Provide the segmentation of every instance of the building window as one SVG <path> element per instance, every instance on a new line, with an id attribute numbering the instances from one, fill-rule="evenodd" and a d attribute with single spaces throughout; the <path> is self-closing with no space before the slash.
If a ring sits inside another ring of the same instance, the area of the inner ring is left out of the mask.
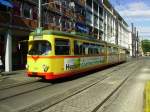
<path id="1" fill-rule="evenodd" d="M 23 6 L 23 16 L 26 18 L 32 18 L 32 5 L 31 7 L 28 3 L 24 3 Z"/>
<path id="2" fill-rule="evenodd" d="M 45 24 L 54 23 L 54 14 L 48 11 L 44 11 L 44 22 Z"/>
<path id="3" fill-rule="evenodd" d="M 49 23 L 48 22 L 48 17 L 47 19 L 48 15 L 47 11 L 44 11 L 44 18 L 43 16 L 44 20 L 43 18 L 45 24 Z"/>
<path id="4" fill-rule="evenodd" d="M 38 10 L 36 6 L 34 6 L 33 9 L 33 19 L 37 19 L 38 14 L 37 16 L 37 10 Z"/>
<path id="5" fill-rule="evenodd" d="M 92 13 L 90 12 L 86 12 L 86 19 L 91 25 L 92 23 Z"/>
<path id="6" fill-rule="evenodd" d="M 97 3 L 94 2 L 94 11 L 98 12 L 98 7 Z"/>
<path id="7" fill-rule="evenodd" d="M 98 27 L 98 18 L 95 14 L 94 21 L 94 26 Z"/>
<path id="8" fill-rule="evenodd" d="M 65 31 L 66 27 L 66 22 L 64 18 L 61 18 L 60 23 L 62 26 L 61 26 Z"/>
<path id="9" fill-rule="evenodd" d="M 92 7 L 92 0 L 87 0 L 86 2 L 88 6 Z"/>
<path id="10" fill-rule="evenodd" d="M 19 16 L 21 15 L 21 9 L 20 11 L 21 7 L 21 1 L 16 1 L 18 0 L 14 1 L 13 5 L 14 4 L 13 10 L 13 14 Z"/>
<path id="11" fill-rule="evenodd" d="M 55 18 L 55 24 L 58 26 L 60 26 L 61 22 L 61 17 L 56 15 Z"/>

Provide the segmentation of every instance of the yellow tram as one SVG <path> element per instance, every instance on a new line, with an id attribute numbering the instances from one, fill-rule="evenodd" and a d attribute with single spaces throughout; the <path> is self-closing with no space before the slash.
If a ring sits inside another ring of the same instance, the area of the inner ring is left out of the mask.
<path id="1" fill-rule="evenodd" d="M 88 36 L 81 36 L 79 35 L 62 32 L 56 31 L 44 30 L 39 33 L 35 32 L 32 32 L 29 37 L 28 46 L 29 48 L 27 58 L 27 66 L 26 64 L 27 72 L 28 76 L 32 76 L 41 77 L 47 80 L 59 78 L 73 75 L 81 72 L 85 72 L 94 69 L 111 64 L 114 64 L 126 61 L 126 54 L 125 49 L 122 48 L 118 46 L 101 41 L 93 39 L 92 39 Z"/>

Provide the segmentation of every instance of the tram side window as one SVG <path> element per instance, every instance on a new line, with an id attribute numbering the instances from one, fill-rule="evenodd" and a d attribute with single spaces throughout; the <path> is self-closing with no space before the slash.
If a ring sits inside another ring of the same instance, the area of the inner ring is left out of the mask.
<path id="1" fill-rule="evenodd" d="M 118 54 L 118 48 L 114 47 L 114 53 L 117 54 Z"/>
<path id="2" fill-rule="evenodd" d="M 100 45 L 99 48 L 99 53 L 101 54 L 105 52 L 105 47 L 102 45 Z"/>
<path id="3" fill-rule="evenodd" d="M 76 55 L 80 55 L 81 53 L 80 45 L 79 45 L 77 41 L 74 41 L 74 54 Z"/>
<path id="4" fill-rule="evenodd" d="M 112 47 L 110 45 L 108 48 L 108 51 L 111 55 L 112 51 Z"/>
<path id="5" fill-rule="evenodd" d="M 55 41 L 55 54 L 58 55 L 69 55 L 70 48 L 70 44 L 68 39 L 64 39 L 56 38 Z"/>
<path id="6" fill-rule="evenodd" d="M 125 50 L 123 48 L 121 51 L 121 54 L 125 54 Z"/>
<path id="7" fill-rule="evenodd" d="M 88 53 L 89 55 L 92 54 L 92 48 L 89 47 L 88 49 Z"/>
<path id="8" fill-rule="evenodd" d="M 84 47 L 83 53 L 84 55 L 88 55 L 89 45 L 89 43 L 83 43 L 83 49 Z"/>
<path id="9" fill-rule="evenodd" d="M 81 44 L 81 42 L 79 45 L 79 42 L 75 40 L 74 43 L 74 55 L 85 55 L 86 53 L 86 48 L 85 44 Z"/>
<path id="10" fill-rule="evenodd" d="M 85 53 L 85 47 L 82 43 L 82 45 L 80 45 L 80 55 L 84 55 Z"/>
<path id="11" fill-rule="evenodd" d="M 86 48 L 85 50 L 86 46 L 84 45 L 82 45 L 82 55 L 85 55 L 86 53 Z"/>
<path id="12" fill-rule="evenodd" d="M 105 53 L 106 51 L 106 47 L 104 46 L 102 46 L 102 52 Z"/>
<path id="13" fill-rule="evenodd" d="M 94 53 L 94 47 L 91 43 L 88 48 L 88 53 L 89 55 L 93 55 Z"/>
<path id="14" fill-rule="evenodd" d="M 94 54 L 99 54 L 98 48 L 97 46 L 94 50 Z"/>
<path id="15" fill-rule="evenodd" d="M 94 55 L 100 54 L 99 53 L 99 48 L 100 50 L 99 45 L 95 44 L 90 44 L 89 50 L 89 54 Z"/>
<path id="16" fill-rule="evenodd" d="M 100 47 L 96 44 L 97 45 L 93 45 L 93 54 L 96 54 L 94 55 L 99 54 L 99 48 L 97 47 Z"/>

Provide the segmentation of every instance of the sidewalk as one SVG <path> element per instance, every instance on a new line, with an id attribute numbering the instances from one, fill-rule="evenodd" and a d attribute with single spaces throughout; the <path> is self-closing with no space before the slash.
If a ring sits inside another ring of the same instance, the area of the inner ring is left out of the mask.
<path id="1" fill-rule="evenodd" d="M 26 75 L 26 70 L 15 70 L 17 71 L 5 72 L 1 72 L 0 75 L 0 79 L 10 78 L 19 77 L 26 77 L 25 73 Z"/>
<path id="2" fill-rule="evenodd" d="M 38 80 L 40 80 L 34 77 L 28 77 L 26 74 L 26 70 L 18 70 L 16 71 L 8 72 L 4 72 L 0 73 L 0 89 L 11 87 L 27 83 L 33 82 Z"/>
<path id="3" fill-rule="evenodd" d="M 0 75 L 4 76 L 9 75 L 14 75 L 24 73 L 27 71 L 25 70 L 15 70 L 17 71 L 5 72 L 1 72 Z"/>
<path id="4" fill-rule="evenodd" d="M 26 70 L 15 70 L 17 71 L 5 72 L 0 73 L 0 80 L 6 79 L 9 80 L 7 79 L 11 80 L 20 81 L 35 80 L 36 79 L 32 77 L 28 77 L 26 74 Z"/>

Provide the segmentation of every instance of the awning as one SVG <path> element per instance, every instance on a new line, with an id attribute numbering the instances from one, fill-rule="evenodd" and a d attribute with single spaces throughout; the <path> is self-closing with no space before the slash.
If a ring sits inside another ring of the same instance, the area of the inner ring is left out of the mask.
<path id="1" fill-rule="evenodd" d="M 0 0 L 0 5 L 4 5 L 4 6 L 12 8 L 13 6 L 11 0 Z"/>

